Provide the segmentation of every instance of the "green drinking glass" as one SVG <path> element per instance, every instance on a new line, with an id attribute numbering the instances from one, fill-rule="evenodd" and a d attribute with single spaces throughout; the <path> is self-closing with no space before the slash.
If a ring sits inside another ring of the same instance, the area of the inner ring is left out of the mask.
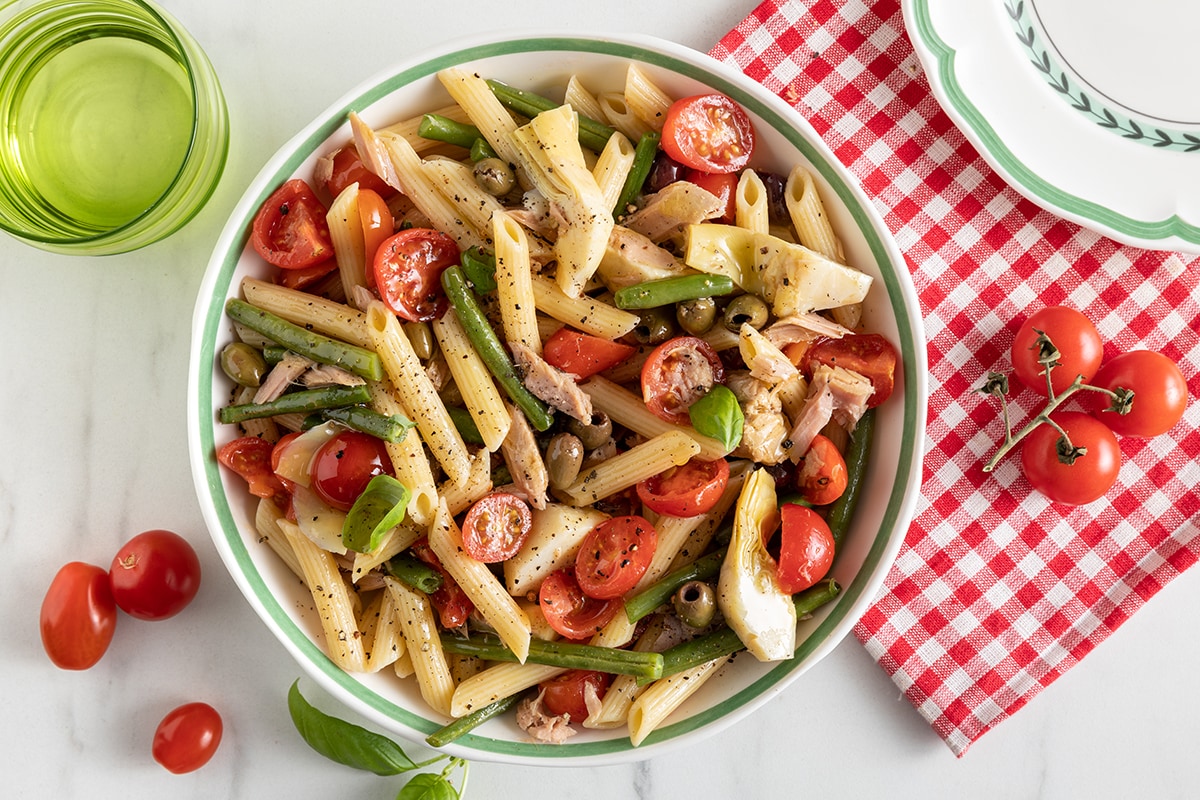
<path id="1" fill-rule="evenodd" d="M 167 12 L 147 0 L 0 0 L 0 228 L 35 247 L 66 254 L 104 255 L 130 251 L 159 240 L 179 229 L 201 209 L 218 183 L 228 153 L 228 114 L 217 76 L 200 46 Z"/>

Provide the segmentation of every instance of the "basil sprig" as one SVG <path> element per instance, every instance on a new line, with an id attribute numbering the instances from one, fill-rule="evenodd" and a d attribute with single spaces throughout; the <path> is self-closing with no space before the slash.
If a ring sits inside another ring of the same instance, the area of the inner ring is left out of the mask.
<path id="1" fill-rule="evenodd" d="M 691 405 L 688 410 L 692 425 L 697 432 L 703 435 L 720 441 L 727 451 L 732 451 L 740 442 L 743 434 L 744 416 L 736 397 L 732 391 L 723 385 L 717 384 L 706 394 Z"/>
<path id="2" fill-rule="evenodd" d="M 397 800 L 461 800 L 461 791 L 450 782 L 449 776 L 454 769 L 461 768 L 463 772 L 461 785 L 465 787 L 468 763 L 460 758 L 440 755 L 423 762 L 415 762 L 391 739 L 339 718 L 328 715 L 312 706 L 301 694 L 296 680 L 288 692 L 288 708 L 295 727 L 307 744 L 318 753 L 338 763 L 382 776 L 391 776 L 414 771 L 442 761 L 449 762 L 440 773 L 420 773 L 410 778 L 397 795 Z"/>

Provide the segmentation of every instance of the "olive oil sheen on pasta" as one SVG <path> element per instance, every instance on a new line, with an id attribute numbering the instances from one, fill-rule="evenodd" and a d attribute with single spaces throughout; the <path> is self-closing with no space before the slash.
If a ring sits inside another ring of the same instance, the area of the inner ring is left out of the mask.
<path id="1" fill-rule="evenodd" d="M 18 118 L 25 121 L 15 134 L 24 170 L 32 183 L 49 203 L 81 225 L 107 229 L 130 222 L 152 205 L 175 179 L 188 152 L 192 130 L 193 112 L 190 87 L 185 70 L 164 52 L 145 42 L 120 36 L 100 36 L 59 51 L 29 84 Z"/>

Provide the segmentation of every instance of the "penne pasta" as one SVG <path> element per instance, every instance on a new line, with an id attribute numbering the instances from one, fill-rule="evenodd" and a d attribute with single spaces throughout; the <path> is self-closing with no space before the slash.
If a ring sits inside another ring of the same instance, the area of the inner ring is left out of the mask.
<path id="1" fill-rule="evenodd" d="M 753 170 L 748 169 L 743 172 L 738 181 L 735 192 L 735 224 L 739 227 L 757 233 L 770 234 L 769 197 L 765 184 Z"/>
<path id="2" fill-rule="evenodd" d="M 457 485 L 448 480 L 439 488 L 439 497 L 444 500 L 450 513 L 456 515 L 464 511 L 479 499 L 488 494 L 493 488 L 491 473 L 491 459 L 488 451 L 481 451 L 471 458 L 471 465 L 468 479 L 463 485 Z"/>
<path id="3" fill-rule="evenodd" d="M 505 662 L 490 667 L 462 682 L 453 693 L 450 709 L 451 716 L 461 717 L 498 700 L 518 693 L 567 671 L 565 668 L 542 665 Z"/>
<path id="4" fill-rule="evenodd" d="M 637 747 L 674 711 L 687 699 L 703 686 L 729 660 L 726 655 L 695 667 L 659 680 L 644 690 L 633 702 L 630 708 L 628 720 L 631 742 Z"/>
<path id="5" fill-rule="evenodd" d="M 643 443 L 603 461 L 582 472 L 579 478 L 562 492 L 577 505 L 587 505 L 626 489 L 673 466 L 680 466 L 699 453 L 701 448 L 694 439 L 681 430 L 672 430 L 660 434 Z"/>
<path id="6" fill-rule="evenodd" d="M 364 235 L 359 210 L 359 188 L 357 183 L 352 183 L 337 196 L 327 212 L 326 218 L 345 297 L 353 299 L 359 290 L 367 287 L 367 270 Z"/>
<path id="7" fill-rule="evenodd" d="M 568 80 L 564 96 L 564 103 L 571 106 L 578 114 L 599 121 L 603 119 L 603 112 L 595 95 L 585 88 L 580 80 L 576 75 L 572 75 Z"/>
<path id="8" fill-rule="evenodd" d="M 384 442 L 397 479 L 409 489 L 410 495 L 407 517 L 417 526 L 426 526 L 431 522 L 437 506 L 438 494 L 432 469 L 419 436 L 406 435 L 400 442 Z M 396 396 L 395 389 L 390 382 L 376 382 L 368 385 L 371 393 L 373 407 L 379 412 L 389 416 L 399 414 L 409 417 L 409 413 Z"/>
<path id="9" fill-rule="evenodd" d="M 653 129 L 649 124 L 640 118 L 630 107 L 624 94 L 619 92 L 603 92 L 597 98 L 603 114 L 603 120 L 630 140 L 636 141 Z"/>
<path id="10" fill-rule="evenodd" d="M 798 239 L 801 244 L 833 261 L 845 264 L 845 257 L 842 245 L 832 228 L 822 200 L 816 189 L 811 172 L 798 164 L 790 173 L 785 185 L 784 199 Z"/>
<path id="11" fill-rule="evenodd" d="M 472 345 L 455 311 L 451 308 L 440 318 L 431 323 L 434 335 L 456 385 L 489 453 L 498 450 L 511 425 L 511 419 L 502 397 L 484 363 Z"/>
<path id="12" fill-rule="evenodd" d="M 576 298 L 568 296 L 552 281 L 539 275 L 531 275 L 531 282 L 537 310 L 565 324 L 595 336 L 614 340 L 632 331 L 638 323 L 638 316 L 585 295 Z"/>
<path id="13" fill-rule="evenodd" d="M 471 122 L 479 129 L 480 133 L 498 155 L 508 163 L 520 164 L 518 148 L 513 144 L 511 136 L 518 126 L 512 116 L 496 98 L 484 79 L 459 68 L 449 68 L 438 72 L 438 79 L 450 95 L 462 108 Z"/>
<path id="14" fill-rule="evenodd" d="M 615 207 L 623 190 L 626 179 L 633 165 L 635 152 L 634 147 L 628 138 L 618 133 L 609 138 L 604 149 L 599 155 L 593 170 L 593 175 L 600 189 L 606 206 L 611 209 Z"/>
<path id="15" fill-rule="evenodd" d="M 411 660 L 412 673 L 416 678 L 421 695 L 427 704 L 439 714 L 450 715 L 452 698 L 455 690 L 454 680 L 440 642 L 433 608 L 426 595 L 411 588 L 395 578 L 385 577 L 386 591 L 393 594 L 396 612 L 406 643 L 406 654 Z M 402 662 L 397 660 L 398 670 Z"/>
<path id="16" fill-rule="evenodd" d="M 542 348 L 537 325 L 537 313 L 532 285 L 529 244 L 523 228 L 502 209 L 493 214 L 490 221 L 495 251 L 495 280 L 504 337 L 508 342 L 518 342 L 540 355 Z"/>
<path id="17" fill-rule="evenodd" d="M 244 278 L 241 285 L 242 294 L 247 302 L 295 324 L 303 326 L 322 334 L 362 347 L 372 347 L 372 340 L 366 328 L 364 313 L 347 305 L 331 301 L 309 293 L 251 278 Z"/>
<path id="18" fill-rule="evenodd" d="M 340 573 L 333 554 L 316 546 L 292 523 L 282 518 L 278 523 L 295 555 L 313 599 L 315 610 L 324 632 L 327 654 L 336 665 L 349 672 L 362 672 L 366 669 L 365 655 L 350 591 Z"/>
<path id="19" fill-rule="evenodd" d="M 661 131 L 668 111 L 673 101 L 649 76 L 641 66 L 632 62 L 627 69 L 624 90 L 624 98 L 625 102 L 634 115 L 654 131 Z"/>

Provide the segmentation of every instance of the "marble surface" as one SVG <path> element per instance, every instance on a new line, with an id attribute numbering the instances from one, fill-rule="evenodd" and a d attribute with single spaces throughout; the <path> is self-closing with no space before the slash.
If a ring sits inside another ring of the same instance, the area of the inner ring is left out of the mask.
<path id="1" fill-rule="evenodd" d="M 216 195 L 198 218 L 171 239 L 129 255 L 99 259 L 53 256 L 0 237 L 0 428 L 7 455 L 0 460 L 0 541 L 11 565 L 0 584 L 0 738 L 6 798 L 394 798 L 403 780 L 352 771 L 316 756 L 296 735 L 286 714 L 285 691 L 301 672 L 244 602 L 211 546 L 192 489 L 185 434 L 185 374 L 193 297 L 218 230 L 246 184 L 274 150 L 341 93 L 406 52 L 452 38 L 529 21 L 567 31 L 615 30 L 656 34 L 705 51 L 753 8 L 753 4 L 695 0 L 684 15 L 666 3 L 609 2 L 604 17 L 566 12 L 558 0 L 513 0 L 502 13 L 466 4 L 416 21 L 394 1 L 162 0 L 207 49 L 225 85 L 234 133 L 230 162 Z M 1193 621 L 1200 604 L 1200 573 L 1193 571 L 1171 585 L 1080 665 L 957 761 L 854 640 L 846 641 L 784 694 L 752 717 L 696 745 L 640 763 L 587 769 L 517 768 L 479 762 L 472 765 L 468 799 L 569 795 L 577 799 L 744 796 L 1051 798 L 1146 796 L 1168 798 L 1194 796 L 1194 743 L 1200 735 L 1200 694 L 1193 689 L 1200 652 Z M 136 532 L 169 527 L 188 537 L 200 552 L 205 581 L 194 604 L 173 620 L 155 623 L 122 618 L 110 651 L 95 669 L 78 673 L 56 670 L 44 656 L 37 633 L 38 605 L 56 569 L 70 559 L 106 564 L 118 546 Z M 150 759 L 150 743 L 156 723 L 171 707 L 193 700 L 209 701 L 225 716 L 225 740 L 211 764 L 187 776 L 170 775 Z M 306 680 L 307 694 L 329 711 L 335 708 Z"/>

